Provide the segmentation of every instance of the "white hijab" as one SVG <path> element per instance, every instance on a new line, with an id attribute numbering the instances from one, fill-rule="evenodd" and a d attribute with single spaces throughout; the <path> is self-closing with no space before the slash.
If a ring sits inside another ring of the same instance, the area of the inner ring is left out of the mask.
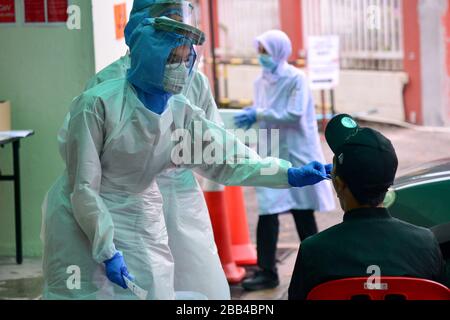
<path id="1" fill-rule="evenodd" d="M 292 53 L 292 44 L 287 34 L 279 30 L 271 30 L 266 32 L 255 38 L 254 44 L 257 49 L 260 43 L 264 47 L 273 59 L 276 64 L 277 62 L 277 68 L 272 72 L 264 69 L 263 77 L 269 80 L 275 80 L 279 78 L 282 74 L 282 72 L 285 68 L 288 59 Z"/>

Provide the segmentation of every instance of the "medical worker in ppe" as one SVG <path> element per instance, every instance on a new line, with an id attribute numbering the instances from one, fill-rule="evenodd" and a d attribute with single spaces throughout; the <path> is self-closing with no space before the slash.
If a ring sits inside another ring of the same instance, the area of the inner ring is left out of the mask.
<path id="1" fill-rule="evenodd" d="M 286 62 L 292 53 L 291 41 L 286 34 L 278 30 L 271 30 L 256 38 L 255 45 L 259 53 L 259 59 L 263 69 L 262 75 L 255 83 L 255 90 L 254 107 L 245 110 L 234 118 L 238 127 L 248 128 L 257 122 L 261 129 L 279 129 L 279 157 L 289 161 L 295 166 L 302 166 L 314 160 L 325 161 L 320 142 L 313 99 L 304 73 Z M 314 215 L 314 211 L 329 211 L 335 209 L 335 201 L 329 181 L 322 183 L 300 189 L 290 189 L 278 190 L 267 188 L 257 188 L 257 193 L 260 215 L 257 227 L 257 253 L 260 270 L 251 278 L 243 281 L 243 287 L 248 290 L 258 290 L 276 287 L 279 283 L 276 265 L 276 250 L 279 231 L 278 213 L 292 212 L 300 239 L 302 240 L 318 232 Z"/>
<path id="2" fill-rule="evenodd" d="M 325 179 L 331 168 L 315 162 L 301 168 L 293 168 L 290 162 L 274 158 L 262 159 L 221 126 L 206 119 L 204 111 L 196 107 L 184 96 L 179 94 L 187 84 L 196 60 L 195 46 L 204 43 L 204 34 L 196 28 L 169 18 L 145 18 L 132 33 L 129 41 L 131 65 L 126 78 L 107 81 L 85 92 L 74 100 L 71 106 L 66 140 L 60 148 L 66 165 L 65 171 L 49 191 L 43 205 L 44 277 L 44 299 L 137 299 L 128 288 L 124 278 L 132 279 L 148 293 L 148 299 L 174 299 L 174 266 L 163 214 L 163 201 L 155 177 L 169 167 L 183 167 L 194 169 L 206 178 L 225 185 L 254 185 L 279 188 L 300 187 L 317 183 Z M 189 156 L 189 149 L 200 139 L 202 150 L 213 149 L 215 155 L 214 162 L 205 161 L 195 162 Z M 75 268 L 80 276 L 79 283 L 70 283 L 71 275 L 67 273 Z M 226 148 L 231 140 L 234 148 Z"/>
<path id="3" fill-rule="evenodd" d="M 211 300 L 230 300 L 230 289 L 222 267 L 215 242 L 207 206 L 200 186 L 191 170 L 185 169 L 168 169 L 158 175 L 156 181 L 163 198 L 163 208 L 169 242 L 169 246 L 173 256 L 175 268 L 175 291 L 188 292 L 199 292 Z M 181 0 L 135 0 L 125 32 L 126 41 L 130 41 L 131 33 L 144 18 L 166 16 L 193 26 L 197 25 L 194 9 L 189 2 Z M 222 125 L 221 118 L 211 92 L 208 80 L 200 71 L 194 69 L 190 87 L 186 92 L 187 98 L 196 106 L 204 110 L 206 119 Z M 130 64 L 130 58 L 127 54 L 94 76 L 88 83 L 86 91 L 107 80 L 125 78 Z M 70 114 L 67 115 L 63 128 L 60 132 L 60 141 L 65 141 Z"/>

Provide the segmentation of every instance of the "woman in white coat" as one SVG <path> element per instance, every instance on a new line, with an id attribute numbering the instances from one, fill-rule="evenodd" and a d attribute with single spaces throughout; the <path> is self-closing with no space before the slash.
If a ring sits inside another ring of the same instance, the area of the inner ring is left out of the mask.
<path id="1" fill-rule="evenodd" d="M 317 125 L 315 109 L 312 95 L 308 87 L 308 83 L 304 73 L 286 62 L 292 53 L 291 41 L 286 34 L 278 30 L 271 30 L 256 38 L 255 43 L 259 53 L 259 59 L 263 69 L 263 74 L 255 83 L 255 92 L 254 107 L 245 110 L 236 117 L 235 121 L 238 126 L 248 128 L 257 122 L 261 129 L 279 129 L 279 154 L 280 158 L 290 161 L 297 167 L 309 163 L 312 159 L 324 162 Z M 278 214 L 289 212 L 293 214 L 299 236 L 301 240 L 316 233 L 317 229 L 313 211 L 329 211 L 335 209 L 335 202 L 329 182 L 323 182 L 317 185 L 298 189 L 277 190 L 266 188 L 256 188 L 260 214 L 257 230 L 257 243 L 258 263 L 261 270 L 255 274 L 253 278 L 245 280 L 243 285 L 246 290 L 257 290 L 276 287 L 279 283 L 276 265 L 276 251 L 279 229 Z"/>

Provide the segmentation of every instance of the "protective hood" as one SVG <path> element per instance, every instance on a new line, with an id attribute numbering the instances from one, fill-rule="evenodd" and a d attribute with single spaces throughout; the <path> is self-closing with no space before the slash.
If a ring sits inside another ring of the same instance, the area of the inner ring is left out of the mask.
<path id="1" fill-rule="evenodd" d="M 158 4 L 169 4 L 173 3 L 174 4 L 181 3 L 184 1 L 182 0 L 134 0 L 133 5 L 133 7 L 131 12 L 132 14 L 143 10 L 150 7 L 150 6 Z"/>
<path id="2" fill-rule="evenodd" d="M 126 26 L 125 31 L 125 40 L 128 46 L 130 39 L 132 33 L 143 20 L 147 18 L 154 18 L 162 15 L 168 12 L 166 12 L 157 8 L 166 5 L 169 7 L 173 5 L 179 5 L 188 4 L 188 2 L 184 0 L 134 0 L 132 10 L 130 16 L 129 21 Z M 156 10 L 151 11 L 155 8 Z"/>
<path id="3" fill-rule="evenodd" d="M 131 61 L 131 66 L 127 74 L 128 80 L 134 85 L 144 91 L 148 92 L 153 89 L 164 90 L 163 83 L 164 73 L 168 58 L 173 49 L 181 45 L 183 40 L 182 37 L 174 33 L 156 30 L 153 25 L 154 19 L 149 18 L 143 20 L 131 35 L 129 44 Z"/>

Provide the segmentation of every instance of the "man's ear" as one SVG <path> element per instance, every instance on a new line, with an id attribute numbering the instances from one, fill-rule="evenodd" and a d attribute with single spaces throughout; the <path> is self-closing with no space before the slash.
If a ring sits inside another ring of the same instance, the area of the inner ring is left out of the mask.
<path id="1" fill-rule="evenodd" d="M 342 193 L 347 187 L 347 184 L 338 176 L 336 176 L 335 181 L 335 186 L 336 190 L 338 193 Z"/>

